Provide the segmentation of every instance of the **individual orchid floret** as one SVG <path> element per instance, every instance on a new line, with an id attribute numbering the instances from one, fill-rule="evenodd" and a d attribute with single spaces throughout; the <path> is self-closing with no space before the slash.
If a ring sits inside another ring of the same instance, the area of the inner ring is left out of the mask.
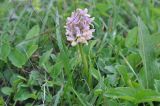
<path id="1" fill-rule="evenodd" d="M 68 41 L 70 41 L 72 46 L 74 46 L 78 44 L 83 43 L 88 44 L 88 42 L 87 41 L 93 38 L 93 37 L 92 33 L 95 32 L 95 29 L 93 29 L 92 30 L 91 25 L 94 27 L 92 24 L 92 23 L 94 19 L 93 17 L 92 19 L 88 13 L 88 9 L 83 9 L 85 10 L 80 9 L 76 9 L 76 11 L 72 12 L 71 17 L 68 17 L 67 20 L 65 28 L 66 28 L 66 36 Z"/>

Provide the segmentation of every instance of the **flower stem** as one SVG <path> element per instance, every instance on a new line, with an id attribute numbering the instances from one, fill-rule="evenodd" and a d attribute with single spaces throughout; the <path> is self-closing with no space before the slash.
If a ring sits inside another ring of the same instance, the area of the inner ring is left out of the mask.
<path id="1" fill-rule="evenodd" d="M 82 44 L 80 44 L 79 47 L 79 49 L 81 56 L 83 64 L 83 69 L 84 67 L 83 71 L 83 75 L 87 77 L 87 82 L 90 88 L 92 88 L 92 78 L 90 74 L 89 75 L 88 64 L 87 59 L 85 54 L 84 53 L 82 46 Z"/>

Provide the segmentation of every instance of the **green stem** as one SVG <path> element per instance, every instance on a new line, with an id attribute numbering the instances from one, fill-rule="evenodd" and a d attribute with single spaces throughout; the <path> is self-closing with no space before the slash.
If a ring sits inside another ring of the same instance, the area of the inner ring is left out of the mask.
<path id="1" fill-rule="evenodd" d="M 87 76 L 86 77 L 88 76 L 88 65 L 87 60 L 83 51 L 82 46 L 80 43 L 79 48 L 79 49 L 81 56 L 84 67 L 83 73 Z"/>
<path id="2" fill-rule="evenodd" d="M 81 56 L 82 60 L 84 69 L 83 70 L 84 77 L 85 75 L 87 77 L 87 81 L 90 88 L 92 88 L 92 78 L 90 74 L 89 75 L 88 64 L 87 59 L 83 51 L 82 45 L 80 43 L 79 48 L 79 49 Z"/>

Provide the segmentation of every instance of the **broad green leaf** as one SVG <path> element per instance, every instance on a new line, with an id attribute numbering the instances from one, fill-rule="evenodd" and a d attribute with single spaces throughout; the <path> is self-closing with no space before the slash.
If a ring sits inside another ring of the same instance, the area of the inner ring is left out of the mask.
<path id="1" fill-rule="evenodd" d="M 136 67 L 141 63 L 141 56 L 137 53 L 132 53 L 128 55 L 127 58 L 128 62 L 130 63 L 134 70 L 135 69 L 136 71 Z"/>
<path id="2" fill-rule="evenodd" d="M 145 84 L 144 84 L 146 88 L 153 88 L 154 82 L 153 84 L 154 80 L 154 79 L 158 79 L 156 80 L 160 79 L 160 72 L 158 67 L 156 63 L 156 57 L 154 49 L 153 42 L 151 39 L 151 37 L 147 28 L 140 18 L 138 18 L 138 24 L 139 40 L 139 46 L 140 52 L 142 59 L 144 67 L 145 75 Z"/>
<path id="3" fill-rule="evenodd" d="M 7 58 L 10 52 L 10 48 L 11 49 L 9 44 L 7 43 L 2 43 L 2 46 L 0 43 L 0 60 L 2 60 L 6 62 L 7 60 Z"/>
<path id="4" fill-rule="evenodd" d="M 12 62 L 13 65 L 19 68 L 23 68 L 21 67 L 26 63 L 27 59 L 25 56 L 26 55 L 22 53 L 19 49 L 15 48 L 10 52 L 9 56 L 9 60 Z"/>
<path id="5" fill-rule="evenodd" d="M 70 68 L 73 69 L 81 62 L 77 59 L 80 59 L 78 57 L 74 57 L 69 60 Z"/>
<path id="6" fill-rule="evenodd" d="M 39 45 L 33 45 L 29 46 L 26 52 L 27 56 L 27 58 L 30 58 L 35 51 L 37 50 L 38 46 Z"/>
<path id="7" fill-rule="evenodd" d="M 115 88 L 112 88 L 107 90 L 104 94 L 104 96 L 113 98 L 117 98 L 122 99 L 136 103 L 150 102 L 155 101 L 160 101 L 160 93 L 157 92 L 153 90 L 149 89 L 132 88 L 130 88 L 132 87 L 119 87 Z"/>
<path id="8" fill-rule="evenodd" d="M 36 95 L 35 94 L 31 94 L 30 92 L 25 89 L 21 88 L 21 90 L 20 88 L 16 94 L 15 93 L 14 100 L 17 101 L 23 101 L 30 98 L 36 98 Z"/>
<path id="9" fill-rule="evenodd" d="M 110 66 L 105 66 L 104 69 L 105 69 L 110 73 L 116 73 L 115 66 L 114 68 L 111 64 Z"/>
<path id="10" fill-rule="evenodd" d="M 101 76 L 100 72 L 94 68 L 92 66 L 90 70 L 89 70 L 94 78 L 98 80 L 100 80 Z"/>
<path id="11" fill-rule="evenodd" d="M 37 49 L 38 47 L 38 44 L 34 44 L 29 41 L 24 41 L 26 40 L 23 41 L 17 45 L 16 44 L 16 48 L 17 48 L 23 52 L 28 56 L 25 56 L 29 58 Z"/>
<path id="12" fill-rule="evenodd" d="M 118 72 L 119 72 L 122 77 L 122 79 L 127 86 L 129 83 L 129 79 L 130 81 L 128 74 L 128 72 L 125 66 L 121 65 L 117 65 L 116 68 Z"/>
<path id="13" fill-rule="evenodd" d="M 36 25 L 33 27 L 32 28 L 27 34 L 25 40 L 24 40 L 18 44 L 16 45 L 16 49 L 17 48 L 23 52 L 27 58 L 28 60 L 31 56 L 37 49 L 38 48 L 37 39 L 39 35 L 40 29 L 38 25 Z"/>
<path id="14" fill-rule="evenodd" d="M 26 39 L 31 39 L 39 35 L 40 29 L 38 25 L 34 25 L 36 26 L 33 26 L 31 30 L 28 32 L 25 38 Z"/>
<path id="15" fill-rule="evenodd" d="M 28 49 L 32 49 L 31 50 L 37 47 L 35 46 L 38 46 L 37 41 L 39 37 L 39 26 L 37 25 L 35 26 L 30 30 L 26 36 L 25 40 L 24 40 L 15 46 L 18 48 L 22 51 L 26 50 L 24 51 L 27 52 L 31 52 L 29 51 L 28 50 Z"/>
<path id="16" fill-rule="evenodd" d="M 38 48 L 37 39 L 39 35 L 40 29 L 38 25 L 35 25 L 28 33 L 26 36 L 25 40 L 16 45 L 16 49 L 17 47 L 24 55 L 27 60 L 28 60 L 37 49 Z"/>
<path id="17" fill-rule="evenodd" d="M 127 47 L 135 47 L 136 46 L 138 41 L 137 42 L 138 38 L 138 31 L 136 30 L 138 30 L 136 26 L 135 28 L 134 28 L 130 30 L 129 30 L 128 34 L 126 38 L 125 45 Z"/>
<path id="18" fill-rule="evenodd" d="M 29 76 L 28 85 L 39 85 L 38 82 L 38 81 L 42 80 L 40 78 L 40 73 L 37 71 L 31 71 L 30 75 Z"/>
<path id="19" fill-rule="evenodd" d="M 25 49 L 26 51 L 27 47 L 28 46 L 35 45 L 37 43 L 40 33 L 39 35 L 40 29 L 38 25 L 34 25 L 36 26 L 33 26 L 29 32 L 27 34 L 24 41 L 23 41 L 16 46 L 19 47 L 21 49 Z"/>
<path id="20" fill-rule="evenodd" d="M 61 62 L 57 62 L 57 63 L 53 65 L 53 68 L 52 66 L 50 70 L 49 68 L 49 72 L 52 77 L 53 78 L 57 78 L 57 77 L 61 72 L 63 67 L 63 63 Z"/>
<path id="21" fill-rule="evenodd" d="M 107 77 L 107 79 L 112 86 L 117 86 L 117 85 L 119 82 L 119 78 L 118 74 L 108 74 Z"/>
<path id="22" fill-rule="evenodd" d="M 2 93 L 4 93 L 6 95 L 11 95 L 11 94 L 13 91 L 13 89 L 9 87 L 5 87 L 1 88 Z"/>
<path id="23" fill-rule="evenodd" d="M 40 58 L 39 65 L 43 67 L 44 64 L 48 61 L 50 56 L 53 49 L 51 49 L 49 50 L 44 53 L 43 54 Z"/>
<path id="24" fill-rule="evenodd" d="M 20 82 L 21 84 L 22 80 L 18 78 L 18 74 L 12 72 L 11 76 L 10 74 L 9 76 L 8 73 L 10 71 L 6 71 L 6 75 L 4 75 L 10 77 L 8 79 L 10 83 L 13 87 L 16 87 Z"/>

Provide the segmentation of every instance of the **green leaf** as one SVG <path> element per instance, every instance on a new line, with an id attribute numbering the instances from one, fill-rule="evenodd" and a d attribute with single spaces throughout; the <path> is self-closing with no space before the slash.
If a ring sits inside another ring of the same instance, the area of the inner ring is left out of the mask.
<path id="1" fill-rule="evenodd" d="M 151 38 L 153 42 L 155 51 L 157 55 L 160 55 L 160 33 L 156 33 L 152 35 Z"/>
<path id="2" fill-rule="evenodd" d="M 61 89 L 57 92 L 55 101 L 53 106 L 57 106 L 60 101 L 61 94 L 63 93 L 63 86 L 61 86 Z"/>
<path id="3" fill-rule="evenodd" d="M 26 49 L 32 49 L 30 50 L 37 48 L 35 47 L 39 45 L 36 45 L 38 39 L 40 34 L 39 35 L 40 29 L 38 25 L 33 26 L 32 28 L 27 34 L 24 41 L 23 41 L 16 45 L 16 47 L 23 51 L 25 50 L 25 52 L 31 52 Z"/>
<path id="4" fill-rule="evenodd" d="M 160 92 L 160 80 L 155 80 L 154 83 L 155 81 L 154 86 L 157 92 Z"/>
<path id="5" fill-rule="evenodd" d="M 25 89 L 21 88 L 22 89 L 19 89 L 17 93 L 15 95 L 14 100 L 17 101 L 23 101 L 30 98 L 34 98 L 32 99 L 36 98 L 36 95 L 35 94 L 31 94 L 30 92 Z"/>
<path id="6" fill-rule="evenodd" d="M 38 25 L 34 25 L 36 26 L 33 26 L 31 30 L 28 32 L 25 38 L 26 39 L 31 39 L 39 35 L 40 29 Z"/>
<path id="7" fill-rule="evenodd" d="M 138 30 L 136 26 L 135 28 L 134 28 L 130 30 L 129 30 L 128 34 L 126 38 L 125 45 L 127 47 L 135 47 L 137 45 L 138 35 Z"/>
<path id="8" fill-rule="evenodd" d="M 123 80 L 126 85 L 129 84 L 129 79 L 130 81 L 128 74 L 128 72 L 125 66 L 121 65 L 117 65 L 116 68 L 122 77 Z"/>
<path id="9" fill-rule="evenodd" d="M 101 76 L 100 72 L 94 68 L 92 66 L 90 70 L 90 71 L 92 75 L 95 79 L 100 80 Z"/>
<path id="10" fill-rule="evenodd" d="M 38 46 L 39 45 L 33 45 L 29 46 L 26 52 L 27 56 L 27 58 L 30 58 L 35 51 L 37 50 Z"/>
<path id="11" fill-rule="evenodd" d="M 26 50 L 24 51 L 28 51 L 25 49 L 28 49 L 28 46 L 35 45 L 37 43 L 40 33 L 39 35 L 40 29 L 38 25 L 34 25 L 36 26 L 33 26 L 29 32 L 27 34 L 24 41 L 21 42 L 17 45 L 15 46 L 17 47 L 23 51 Z"/>
<path id="12" fill-rule="evenodd" d="M 127 58 L 128 62 L 130 63 L 134 70 L 135 69 L 136 70 L 138 64 L 141 63 L 141 56 L 137 53 L 132 53 L 128 55 Z"/>
<path id="13" fill-rule="evenodd" d="M 7 58 L 10 52 L 10 48 L 11 50 L 9 43 L 2 43 L 2 46 L 0 43 L 0 60 L 2 60 L 6 62 L 7 60 Z"/>
<path id="14" fill-rule="evenodd" d="M 77 92 L 72 88 L 73 93 L 75 94 L 80 102 L 83 106 L 87 106 L 87 102 L 86 99 L 82 98 L 78 92 Z"/>
<path id="15" fill-rule="evenodd" d="M 107 90 L 104 94 L 104 96 L 113 98 L 117 98 L 129 101 L 136 103 L 150 102 L 155 101 L 160 101 L 160 93 L 157 93 L 156 91 L 149 89 L 132 88 L 130 88 L 132 87 L 120 87 L 116 88 L 112 88 Z"/>
<path id="16" fill-rule="evenodd" d="M 108 74 L 107 77 L 107 79 L 112 86 L 117 86 L 117 85 L 119 82 L 119 78 L 118 74 Z"/>
<path id="17" fill-rule="evenodd" d="M 119 105 L 116 100 L 108 100 L 107 103 L 108 106 L 119 106 Z M 132 106 L 130 105 L 123 105 L 126 106 Z M 135 106 L 135 105 L 134 104 L 134 106 Z"/>
<path id="18" fill-rule="evenodd" d="M 28 82 L 29 85 L 39 85 L 38 82 L 40 79 L 40 73 L 37 71 L 31 71 Z"/>
<path id="19" fill-rule="evenodd" d="M 44 53 L 43 54 L 40 58 L 39 65 L 43 67 L 47 61 L 48 61 L 50 56 L 53 49 L 51 49 L 49 50 Z"/>
<path id="20" fill-rule="evenodd" d="M 153 87 L 154 83 L 153 84 L 154 80 L 154 79 L 158 79 L 156 80 L 160 79 L 160 72 L 158 67 L 156 63 L 156 57 L 154 49 L 153 42 L 151 39 L 151 37 L 147 28 L 140 18 L 138 18 L 138 22 L 139 38 L 139 46 L 140 52 L 142 59 L 144 67 L 145 75 L 145 82 L 144 86 L 147 88 L 153 88 L 154 86 Z"/>
<path id="21" fill-rule="evenodd" d="M 1 88 L 2 93 L 4 93 L 6 95 L 11 95 L 12 92 L 13 94 L 13 89 L 9 87 L 5 87 Z"/>
<path id="22" fill-rule="evenodd" d="M 59 17 L 59 13 L 57 8 L 55 13 L 57 14 L 55 14 L 56 18 L 55 16 L 56 28 L 56 37 L 58 44 L 59 49 L 62 50 L 63 50 L 62 37 L 60 28 Z"/>
<path id="23" fill-rule="evenodd" d="M 0 106 L 4 106 L 5 105 L 4 101 L 2 97 L 0 97 Z"/>
<path id="24" fill-rule="evenodd" d="M 103 90 L 101 89 L 96 89 L 94 92 L 94 94 L 98 96 L 99 95 L 103 93 Z"/>
<path id="25" fill-rule="evenodd" d="M 27 59 L 26 60 L 25 54 L 24 54 L 19 50 L 16 48 L 15 48 L 10 52 L 9 56 L 9 60 L 12 62 L 13 65 L 19 68 L 23 68 L 21 67 L 26 63 Z"/>
<path id="26" fill-rule="evenodd" d="M 49 68 L 49 72 L 52 77 L 53 78 L 57 78 L 57 76 L 61 73 L 63 66 L 62 62 L 56 62 L 58 63 L 54 64 L 53 68 L 52 66 L 50 70 Z"/>
<path id="27" fill-rule="evenodd" d="M 32 3 L 33 6 L 36 11 L 40 11 L 41 9 L 41 1 L 39 0 L 33 0 Z"/>

